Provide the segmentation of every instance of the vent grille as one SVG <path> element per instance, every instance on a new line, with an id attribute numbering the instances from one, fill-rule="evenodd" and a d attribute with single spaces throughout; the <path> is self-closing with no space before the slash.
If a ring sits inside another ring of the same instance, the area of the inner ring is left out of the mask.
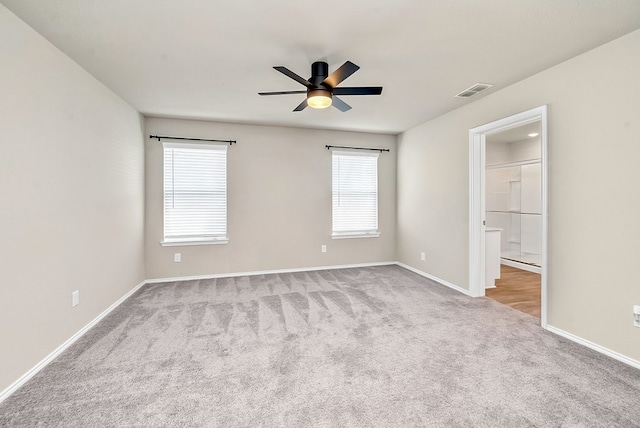
<path id="1" fill-rule="evenodd" d="M 468 98 L 493 86 L 492 84 L 481 83 L 477 83 L 454 96 L 457 97 L 464 98 Z"/>

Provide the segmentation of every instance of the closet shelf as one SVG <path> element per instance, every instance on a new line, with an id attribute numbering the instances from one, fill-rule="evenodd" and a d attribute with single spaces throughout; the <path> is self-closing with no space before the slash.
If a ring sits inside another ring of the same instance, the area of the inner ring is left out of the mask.
<path id="1" fill-rule="evenodd" d="M 541 213 L 528 212 L 524 212 L 517 210 L 486 210 L 487 213 L 507 213 L 511 214 L 530 215 L 541 215 Z"/>

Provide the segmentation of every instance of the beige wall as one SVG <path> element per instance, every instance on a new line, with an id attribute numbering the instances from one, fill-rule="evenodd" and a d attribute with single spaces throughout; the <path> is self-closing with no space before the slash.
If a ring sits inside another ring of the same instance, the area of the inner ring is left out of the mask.
<path id="1" fill-rule="evenodd" d="M 0 5 L 0 176 L 0 225 L 0 392 L 7 387 L 144 279 L 143 246 L 144 155 L 139 114 L 7 10 Z M 71 292 L 80 290 L 80 305 L 71 309 Z"/>
<path id="2" fill-rule="evenodd" d="M 238 140 L 228 151 L 228 235 L 230 242 L 225 245 L 166 247 L 160 245 L 163 235 L 162 178 L 162 144 L 155 140 L 146 138 L 146 265 L 148 278 L 161 278 L 375 262 L 393 261 L 395 257 L 396 155 L 395 136 L 363 133 L 327 131 L 155 118 L 147 118 L 145 137 L 151 134 Z M 379 238 L 331 240 L 331 153 L 325 148 L 325 144 L 391 148 L 390 152 L 379 156 Z M 174 264 L 173 258 L 175 252 L 181 252 L 182 262 Z M 320 253 L 323 243 L 328 249 L 327 253 Z"/>
<path id="3" fill-rule="evenodd" d="M 400 261 L 468 289 L 468 197 L 468 130 L 472 128 L 544 104 L 549 106 L 549 324 L 639 361 L 640 359 L 640 330 L 632 326 L 632 304 L 640 304 L 640 223 L 638 216 L 640 209 L 640 166 L 640 83 L 640 30 L 630 34 L 410 130 L 398 137 L 398 232 L 397 255 Z M 420 262 L 419 251 L 427 251 L 427 262 Z"/>

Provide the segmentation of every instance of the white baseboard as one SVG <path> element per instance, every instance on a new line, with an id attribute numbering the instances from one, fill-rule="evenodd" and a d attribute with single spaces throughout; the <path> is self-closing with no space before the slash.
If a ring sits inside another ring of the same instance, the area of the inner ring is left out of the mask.
<path id="1" fill-rule="evenodd" d="M 285 273 L 289 273 L 324 270 L 354 268 L 391 265 L 398 263 L 390 260 L 389 262 L 379 262 L 355 264 L 326 266 L 283 269 L 257 271 L 211 274 L 192 276 L 176 277 L 149 279 L 146 282 L 147 284 L 158 283 L 182 281 L 206 279 L 233 277 L 257 275 L 261 275 Z"/>
<path id="2" fill-rule="evenodd" d="M 555 327 L 548 325 L 543 327 L 548 331 L 563 337 L 581 345 L 596 351 L 635 368 L 640 369 L 640 361 L 635 360 L 626 356 L 594 343 Z M 469 291 L 463 288 L 405 264 L 400 262 L 396 262 L 397 265 L 430 279 L 464 294 L 472 297 Z"/>
<path id="3" fill-rule="evenodd" d="M 0 403 L 7 398 L 74 343 L 95 325 L 145 284 L 156 283 L 216 278 L 281 273 L 288 273 L 308 271 L 364 267 L 392 265 L 397 263 L 393 261 L 388 262 L 380 262 L 356 264 L 313 267 L 246 272 L 215 274 L 195 276 L 152 279 L 141 282 L 71 337 L 18 379 L 0 393 Z"/>
<path id="4" fill-rule="evenodd" d="M 539 267 L 531 265 L 525 263 L 521 263 L 514 261 L 502 258 L 501 257 L 500 262 L 501 264 L 523 270 L 539 274 L 543 273 L 541 267 Z"/>
<path id="5" fill-rule="evenodd" d="M 26 373 L 5 389 L 0 394 L 0 404 L 14 392 L 34 376 L 81 337 L 107 315 L 111 312 L 145 284 L 145 280 L 137 285 L 85 326 L 33 367 Z"/>
<path id="6" fill-rule="evenodd" d="M 301 268 L 245 272 L 203 275 L 197 276 L 152 279 L 141 282 L 137 285 L 47 356 L 21 377 L 0 393 L 0 403 L 7 398 L 80 338 L 89 330 L 145 284 L 226 277 L 236 277 L 241 276 L 298 272 L 378 266 L 397 265 L 424 277 L 437 282 L 456 291 L 471 297 L 470 291 L 459 286 L 400 262 L 395 262 L 383 262 Z M 640 369 L 640 362 L 552 326 L 546 326 L 547 330 L 622 362 L 636 368 Z"/>
<path id="7" fill-rule="evenodd" d="M 437 282 L 452 289 L 468 296 L 472 297 L 469 290 L 463 288 L 459 286 L 439 278 L 435 276 L 419 270 L 410 266 L 400 262 L 396 262 L 395 264 L 422 276 Z"/>
<path id="8" fill-rule="evenodd" d="M 596 351 L 635 368 L 640 369 L 640 361 L 635 360 L 599 345 L 577 336 L 555 327 L 547 325 L 546 330 L 553 333 L 568 339 L 581 345 Z"/>

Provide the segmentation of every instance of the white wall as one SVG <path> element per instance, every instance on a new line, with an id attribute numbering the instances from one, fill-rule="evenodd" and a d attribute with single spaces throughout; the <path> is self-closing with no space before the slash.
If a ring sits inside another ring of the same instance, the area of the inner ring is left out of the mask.
<path id="1" fill-rule="evenodd" d="M 640 34 L 639 30 L 405 132 L 398 139 L 398 235 L 397 254 L 400 261 L 468 289 L 469 264 L 468 207 L 468 131 L 472 128 L 544 104 L 549 106 L 549 324 L 634 359 L 640 361 L 640 330 L 632 326 L 632 304 L 640 304 L 640 264 L 637 259 L 640 252 L 640 193 L 637 188 L 640 181 L 640 102 Z M 427 251 L 427 262 L 420 262 L 420 251 Z"/>
<path id="2" fill-rule="evenodd" d="M 511 143 L 507 142 L 491 142 L 487 137 L 486 144 L 485 157 L 485 161 L 486 165 L 498 164 L 512 162 L 511 155 L 512 157 Z"/>
<path id="3" fill-rule="evenodd" d="M 141 136 L 141 118 L 138 113 L 6 9 L 0 5 L 0 174 L 0 225 L 0 391 L 6 388 L 127 292 L 144 279 L 143 247 L 144 157 Z M 71 292 L 80 290 L 80 305 L 71 309 Z"/>
<path id="4" fill-rule="evenodd" d="M 487 166 L 497 164 L 539 159 L 541 158 L 541 142 L 540 137 L 532 138 L 511 142 L 493 142 L 489 136 L 486 142 L 486 147 L 485 162 Z"/>
<path id="5" fill-rule="evenodd" d="M 510 157 L 512 162 L 539 159 L 541 158 L 541 140 L 539 136 L 535 138 L 531 138 L 524 140 L 516 141 L 509 144 L 510 150 Z"/>
<path id="6" fill-rule="evenodd" d="M 362 263 L 395 261 L 396 136 L 388 135 L 218 123 L 213 122 L 148 118 L 146 122 L 146 265 L 148 278 L 161 278 Z M 238 140 L 228 151 L 228 244 L 178 247 L 163 247 L 159 244 L 163 237 L 162 176 L 162 144 L 147 136 L 152 134 L 189 137 Z M 381 154 L 379 158 L 379 238 L 331 240 L 331 152 L 324 147 L 328 144 L 337 145 L 389 148 L 390 152 Z M 175 252 L 181 252 L 182 260 L 179 264 L 173 261 Z M 327 253 L 321 253 L 321 245 L 327 245 Z"/>

